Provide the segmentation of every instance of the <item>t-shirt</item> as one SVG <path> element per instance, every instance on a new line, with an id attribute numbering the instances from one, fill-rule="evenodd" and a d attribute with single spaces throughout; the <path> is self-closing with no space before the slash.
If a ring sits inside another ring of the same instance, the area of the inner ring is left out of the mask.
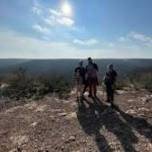
<path id="1" fill-rule="evenodd" d="M 84 78 L 85 76 L 85 68 L 83 67 L 78 67 L 76 68 L 75 69 L 75 73 L 77 77 L 81 77 Z"/>
<path id="2" fill-rule="evenodd" d="M 117 75 L 117 72 L 115 70 L 111 70 L 111 71 L 106 72 L 105 81 L 105 83 L 111 85 L 115 83 Z"/>
<path id="3" fill-rule="evenodd" d="M 93 78 L 97 77 L 98 67 L 95 63 L 91 63 L 87 65 L 86 68 L 87 76 Z"/>

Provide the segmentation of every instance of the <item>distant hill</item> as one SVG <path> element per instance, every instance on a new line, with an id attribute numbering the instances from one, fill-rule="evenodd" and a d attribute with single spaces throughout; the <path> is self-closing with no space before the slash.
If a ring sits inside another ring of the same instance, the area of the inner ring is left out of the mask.
<path id="1" fill-rule="evenodd" d="M 47 77 L 52 75 L 59 75 L 63 76 L 67 78 L 71 78 L 73 74 L 74 69 L 78 64 L 80 60 L 81 59 L 57 59 L 41 60 L 35 59 L 37 60 L 23 59 L 0 59 L 0 75 L 6 74 L 16 70 L 21 67 L 27 70 L 28 73 L 34 76 L 40 75 L 47 76 Z M 135 70 L 142 69 L 142 68 L 151 69 L 150 67 L 152 67 L 152 59 L 95 59 L 97 60 L 93 60 L 98 64 L 100 70 L 100 74 L 102 75 L 105 73 L 107 65 L 112 63 L 115 67 L 117 70 L 119 74 L 119 76 L 125 76 L 129 74 L 131 72 Z M 85 61 L 84 65 L 86 65 L 88 63 Z"/>

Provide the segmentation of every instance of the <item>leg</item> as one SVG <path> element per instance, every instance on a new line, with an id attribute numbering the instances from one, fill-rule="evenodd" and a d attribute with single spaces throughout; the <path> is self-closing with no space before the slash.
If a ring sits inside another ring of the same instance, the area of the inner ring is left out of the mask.
<path id="1" fill-rule="evenodd" d="M 110 88 L 108 84 L 106 87 L 107 100 L 107 102 L 110 102 Z"/>
<path id="2" fill-rule="evenodd" d="M 114 100 L 114 89 L 112 87 L 111 94 L 111 101 L 113 104 Z"/>
<path id="3" fill-rule="evenodd" d="M 79 89 L 80 93 L 80 98 L 82 98 L 84 93 L 85 86 L 82 84 L 80 86 L 80 91 Z"/>
<path id="4" fill-rule="evenodd" d="M 89 87 L 89 97 L 92 97 L 92 84 L 90 82 Z"/>
<path id="5" fill-rule="evenodd" d="M 110 100 L 111 106 L 113 109 L 114 106 L 114 102 L 113 104 L 114 100 L 114 90 L 111 84 L 110 91 Z"/>
<path id="6" fill-rule="evenodd" d="M 79 84 L 77 84 L 76 92 L 77 100 L 79 100 Z"/>
<path id="7" fill-rule="evenodd" d="M 79 100 L 80 88 L 81 88 L 80 84 L 80 80 L 78 79 L 77 78 L 76 85 L 76 90 L 77 100 Z"/>
<path id="8" fill-rule="evenodd" d="M 82 94 L 83 95 L 85 93 L 88 86 L 88 79 L 86 80 L 84 80 L 84 88 Z"/>
<path id="9" fill-rule="evenodd" d="M 88 86 L 88 84 L 85 84 L 84 87 L 82 94 L 84 94 L 85 93 Z"/>
<path id="10" fill-rule="evenodd" d="M 94 97 L 98 96 L 97 95 L 97 87 L 95 82 L 93 85 L 93 89 Z"/>

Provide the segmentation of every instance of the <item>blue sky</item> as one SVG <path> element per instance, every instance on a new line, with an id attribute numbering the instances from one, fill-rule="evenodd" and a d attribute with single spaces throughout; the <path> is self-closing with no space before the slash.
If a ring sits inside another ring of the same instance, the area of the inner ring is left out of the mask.
<path id="1" fill-rule="evenodd" d="M 152 58 L 152 8 L 152 0 L 73 0 L 0 0 L 0 57 L 3 58 L 85 58 L 89 56 L 96 58 Z"/>

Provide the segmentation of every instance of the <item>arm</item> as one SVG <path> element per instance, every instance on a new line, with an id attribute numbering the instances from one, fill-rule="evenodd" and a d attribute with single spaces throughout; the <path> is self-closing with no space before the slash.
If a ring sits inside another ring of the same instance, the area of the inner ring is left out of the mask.
<path id="1" fill-rule="evenodd" d="M 97 71 L 98 73 L 99 71 L 99 69 L 97 64 L 95 63 L 94 62 L 94 66 Z"/>

